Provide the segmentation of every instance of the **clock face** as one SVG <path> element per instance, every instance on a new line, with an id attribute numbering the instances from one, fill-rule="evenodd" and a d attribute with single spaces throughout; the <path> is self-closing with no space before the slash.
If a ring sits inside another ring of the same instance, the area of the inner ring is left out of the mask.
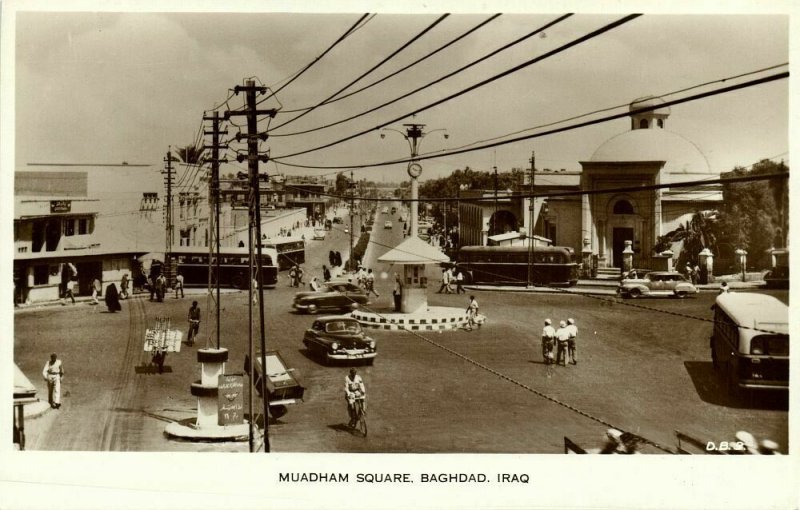
<path id="1" fill-rule="evenodd" d="M 413 163 L 409 165 L 408 169 L 408 173 L 411 177 L 415 177 L 415 178 L 421 175 L 422 169 L 421 165 L 417 163 Z"/>

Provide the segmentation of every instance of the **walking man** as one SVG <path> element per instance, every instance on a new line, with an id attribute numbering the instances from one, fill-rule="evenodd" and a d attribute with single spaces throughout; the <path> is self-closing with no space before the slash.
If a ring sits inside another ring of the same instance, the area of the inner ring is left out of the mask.
<path id="1" fill-rule="evenodd" d="M 367 297 L 373 292 L 378 299 L 381 296 L 375 291 L 374 287 L 375 277 L 372 269 L 369 269 L 366 276 L 366 285 Z"/>
<path id="2" fill-rule="evenodd" d="M 184 296 L 184 277 L 179 271 L 176 276 L 175 291 L 175 297 L 177 300 L 179 292 L 182 299 Z"/>
<path id="3" fill-rule="evenodd" d="M 542 331 L 542 352 L 545 364 L 550 365 L 554 363 L 553 352 L 556 332 L 552 325 L 551 319 L 547 318 L 544 322 L 545 325 Z"/>
<path id="4" fill-rule="evenodd" d="M 92 304 L 99 304 L 98 297 L 101 291 L 101 283 L 99 279 L 95 278 L 92 283 Z"/>
<path id="5" fill-rule="evenodd" d="M 49 360 L 45 365 L 42 374 L 48 385 L 48 398 L 51 408 L 58 409 L 61 407 L 61 382 L 64 372 L 62 362 L 57 357 L 56 353 L 52 353 Z"/>
<path id="6" fill-rule="evenodd" d="M 558 330 L 556 330 L 557 350 L 557 356 L 556 363 L 566 367 L 566 359 L 568 347 L 569 336 L 569 332 L 566 327 L 567 325 L 565 321 L 560 321 Z"/>
<path id="7" fill-rule="evenodd" d="M 455 278 L 456 282 L 456 292 L 457 294 L 466 293 L 465 289 L 463 288 L 464 276 L 463 271 L 459 269 L 457 274 Z"/>
<path id="8" fill-rule="evenodd" d="M 436 293 L 442 293 L 443 291 L 448 294 L 452 292 L 450 286 L 450 273 L 448 269 L 442 269 L 442 282 L 440 288 Z"/>
<path id="9" fill-rule="evenodd" d="M 578 333 L 578 329 L 573 318 L 569 318 L 567 321 L 567 326 L 566 328 L 569 334 L 568 345 L 568 354 L 571 361 L 569 362 L 574 365 L 578 364 L 577 363 L 576 354 L 576 338 Z"/>
<path id="10" fill-rule="evenodd" d="M 65 304 L 67 298 L 71 299 L 72 304 L 75 304 L 74 292 L 73 291 L 74 282 L 71 279 L 66 281 L 65 285 L 65 289 L 64 302 Z"/>

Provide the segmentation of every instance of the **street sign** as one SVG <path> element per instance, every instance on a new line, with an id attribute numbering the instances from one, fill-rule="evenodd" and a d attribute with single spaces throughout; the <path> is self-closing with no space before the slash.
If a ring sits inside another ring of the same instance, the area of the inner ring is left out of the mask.
<path id="1" fill-rule="evenodd" d="M 244 379 L 243 374 L 220 374 L 218 380 L 218 424 L 221 426 L 242 424 L 244 413 Z"/>

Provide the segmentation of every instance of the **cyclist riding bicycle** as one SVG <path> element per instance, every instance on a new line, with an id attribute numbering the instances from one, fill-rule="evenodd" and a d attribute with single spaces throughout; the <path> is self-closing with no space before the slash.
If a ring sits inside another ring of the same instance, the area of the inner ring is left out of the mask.
<path id="1" fill-rule="evenodd" d="M 199 331 L 199 326 L 201 317 L 201 313 L 197 301 L 193 301 L 191 308 L 189 309 L 188 316 L 189 328 L 187 342 L 189 345 L 193 345 L 194 339 L 197 335 Z"/>
<path id="2" fill-rule="evenodd" d="M 365 387 L 363 381 L 355 368 L 351 368 L 347 377 L 346 375 L 345 391 L 348 408 L 348 412 L 350 419 L 349 425 L 352 429 L 354 427 L 358 419 L 357 401 L 361 401 L 361 406 L 364 406 L 365 402 Z"/>

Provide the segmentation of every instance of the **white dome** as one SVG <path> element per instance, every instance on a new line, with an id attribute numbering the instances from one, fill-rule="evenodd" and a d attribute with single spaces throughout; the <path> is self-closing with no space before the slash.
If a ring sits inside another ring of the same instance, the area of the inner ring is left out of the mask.
<path id="1" fill-rule="evenodd" d="M 686 180 L 690 180 L 689 174 L 712 174 L 708 161 L 695 144 L 677 134 L 663 129 L 635 129 L 615 136 L 604 143 L 596 150 L 590 159 L 591 162 L 629 162 L 652 161 L 665 161 L 662 173 L 662 182 L 666 183 Z"/>

